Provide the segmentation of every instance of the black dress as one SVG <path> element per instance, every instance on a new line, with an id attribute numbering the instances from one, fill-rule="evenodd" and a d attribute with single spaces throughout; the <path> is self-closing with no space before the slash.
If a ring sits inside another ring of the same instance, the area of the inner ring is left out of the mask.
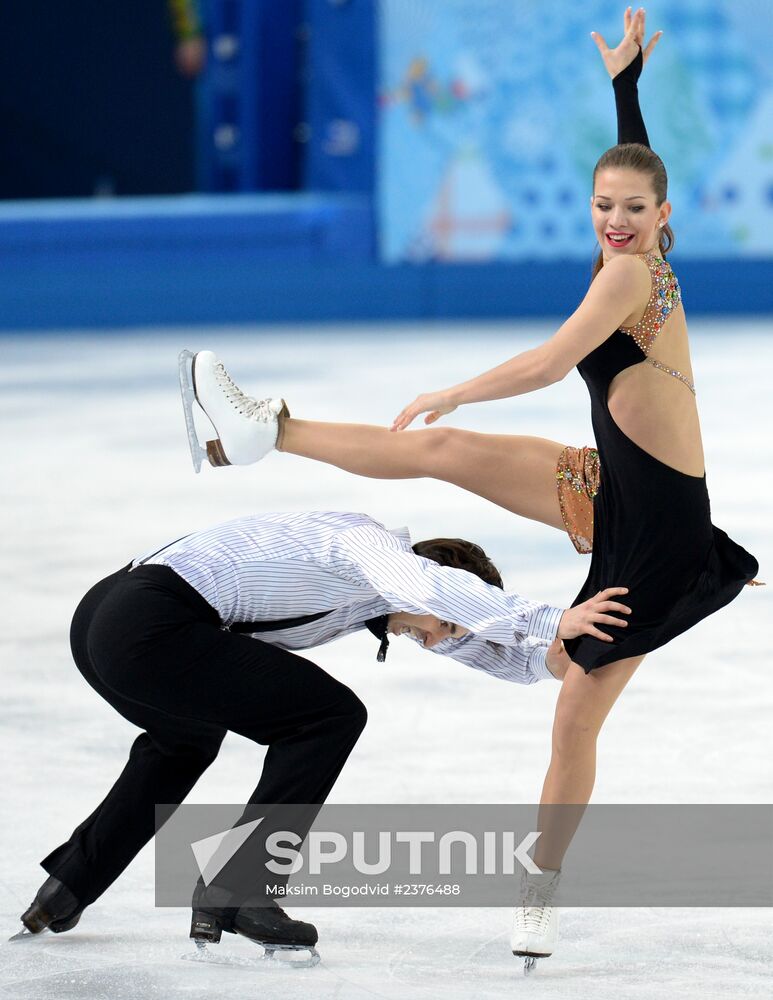
<path id="1" fill-rule="evenodd" d="M 617 330 L 577 366 L 590 394 L 592 420 L 601 466 L 600 486 L 594 502 L 594 530 L 591 563 L 587 580 L 572 605 L 580 604 L 601 590 L 615 585 L 630 588 L 624 600 L 632 608 L 627 627 L 602 626 L 613 640 L 612 644 L 586 635 L 564 643 L 571 658 L 587 672 L 609 663 L 651 652 L 734 599 L 759 568 L 755 558 L 712 524 L 706 477 L 687 476 L 653 457 L 624 434 L 610 414 L 607 402 L 608 389 L 616 374 L 646 359 L 646 342 L 641 346 L 629 331 Z M 615 80 L 620 142 L 637 141 L 648 144 L 636 97 L 636 79 L 641 69 L 641 56 Z M 653 294 L 645 318 L 653 334 L 652 319 L 656 315 L 654 335 L 679 301 L 678 285 L 669 265 L 654 255 L 644 255 L 653 276 Z"/>
<path id="2" fill-rule="evenodd" d="M 622 585 L 630 589 L 624 600 L 632 608 L 627 627 L 603 626 L 603 630 L 614 638 L 611 644 L 587 635 L 564 643 L 571 658 L 588 672 L 599 666 L 654 650 L 731 601 L 758 570 L 757 560 L 712 524 L 706 478 L 687 475 L 654 458 L 625 435 L 612 418 L 607 403 L 608 387 L 619 372 L 646 359 L 646 354 L 629 333 L 619 329 L 577 366 L 590 392 L 592 420 L 601 466 L 600 486 L 594 502 L 594 529 L 591 562 L 588 577 L 572 606 L 583 602 L 604 588 Z M 667 281 L 671 271 L 667 264 L 654 262 L 651 269 Z M 652 274 L 656 295 L 658 279 Z"/>

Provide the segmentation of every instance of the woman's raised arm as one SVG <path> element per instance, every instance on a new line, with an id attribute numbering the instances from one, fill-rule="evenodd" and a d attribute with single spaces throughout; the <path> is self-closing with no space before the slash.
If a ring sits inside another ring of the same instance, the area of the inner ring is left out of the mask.
<path id="1" fill-rule="evenodd" d="M 616 106 L 618 130 L 617 143 L 640 143 L 649 147 L 649 140 L 639 105 L 637 84 L 644 65 L 662 36 L 662 31 L 656 32 L 643 49 L 646 15 L 641 7 L 633 16 L 629 6 L 624 13 L 624 37 L 615 49 L 610 49 L 601 34 L 595 32 L 591 34 L 600 52 L 606 68 L 613 82 Z"/>

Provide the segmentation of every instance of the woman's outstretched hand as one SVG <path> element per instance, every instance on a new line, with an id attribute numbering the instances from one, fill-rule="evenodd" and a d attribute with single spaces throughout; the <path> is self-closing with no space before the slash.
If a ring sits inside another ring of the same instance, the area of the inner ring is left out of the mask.
<path id="1" fill-rule="evenodd" d="M 581 635 L 588 635 L 609 642 L 614 640 L 596 626 L 600 624 L 626 627 L 627 623 L 624 619 L 612 616 L 610 612 L 630 614 L 631 609 L 625 605 L 616 602 L 611 598 L 628 593 L 628 588 L 614 587 L 605 589 L 587 601 L 565 611 L 560 621 L 556 637 L 563 640 L 575 638 Z"/>
<path id="2" fill-rule="evenodd" d="M 394 431 L 401 431 L 408 427 L 416 417 L 423 413 L 428 413 L 423 422 L 428 425 L 433 423 L 441 417 L 450 413 L 456 409 L 456 405 L 449 402 L 447 392 L 438 392 L 422 394 L 406 407 L 401 412 L 395 419 L 390 429 Z"/>
<path id="3" fill-rule="evenodd" d="M 590 32 L 600 52 L 609 76 L 613 79 L 629 65 L 636 56 L 640 46 L 643 51 L 643 61 L 646 62 L 664 32 L 659 31 L 654 34 L 648 44 L 644 47 L 646 13 L 641 7 L 632 15 L 632 7 L 627 7 L 624 16 L 624 37 L 615 49 L 610 49 L 603 37 L 597 32 Z"/>

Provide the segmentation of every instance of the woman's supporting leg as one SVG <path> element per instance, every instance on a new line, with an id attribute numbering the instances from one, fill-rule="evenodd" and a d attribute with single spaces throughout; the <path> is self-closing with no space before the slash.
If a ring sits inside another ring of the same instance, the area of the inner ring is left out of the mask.
<path id="1" fill-rule="evenodd" d="M 395 432 L 376 426 L 286 419 L 280 450 L 337 466 L 353 474 L 381 479 L 433 478 L 459 486 L 519 515 L 565 530 L 557 498 L 556 469 L 563 445 L 546 439 L 527 436 L 491 435 L 450 428 Z"/>
<path id="2" fill-rule="evenodd" d="M 640 656 L 617 661 L 587 673 L 575 663 L 570 664 L 558 698 L 552 734 L 552 754 L 540 801 L 539 826 L 541 833 L 535 851 L 534 859 L 539 868 L 556 870 L 560 868 L 565 853 L 580 822 L 595 782 L 597 737 L 612 706 L 644 658 Z"/>

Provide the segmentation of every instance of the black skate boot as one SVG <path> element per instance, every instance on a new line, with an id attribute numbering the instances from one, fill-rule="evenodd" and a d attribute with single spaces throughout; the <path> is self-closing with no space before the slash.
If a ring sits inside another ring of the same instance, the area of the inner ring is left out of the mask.
<path id="1" fill-rule="evenodd" d="M 227 964 L 242 964 L 241 960 L 224 956 L 215 958 L 207 949 L 206 945 L 219 943 L 223 932 L 238 934 L 262 946 L 265 959 L 273 958 L 277 952 L 289 956 L 294 953 L 309 952 L 309 959 L 292 964 L 308 967 L 318 964 L 320 958 L 315 948 L 318 938 L 317 930 L 312 924 L 292 919 L 272 899 L 267 899 L 258 906 L 244 906 L 240 908 L 230 908 L 225 905 L 230 899 L 230 894 L 213 886 L 204 889 L 200 882 L 194 894 L 190 937 L 196 941 L 197 953 L 193 958 Z"/>
<path id="2" fill-rule="evenodd" d="M 35 898 L 30 906 L 20 918 L 26 930 L 21 931 L 15 938 L 23 937 L 28 934 L 37 934 L 47 930 L 57 933 L 65 932 L 73 928 L 78 922 L 82 913 L 85 908 L 66 885 L 53 876 L 49 876 L 38 891 Z"/>
<path id="3" fill-rule="evenodd" d="M 267 901 L 266 906 L 254 907 L 245 907 L 238 910 L 232 922 L 232 931 L 268 948 L 273 945 L 290 948 L 312 949 L 319 939 L 317 931 L 313 924 L 291 918 L 273 901 Z"/>

